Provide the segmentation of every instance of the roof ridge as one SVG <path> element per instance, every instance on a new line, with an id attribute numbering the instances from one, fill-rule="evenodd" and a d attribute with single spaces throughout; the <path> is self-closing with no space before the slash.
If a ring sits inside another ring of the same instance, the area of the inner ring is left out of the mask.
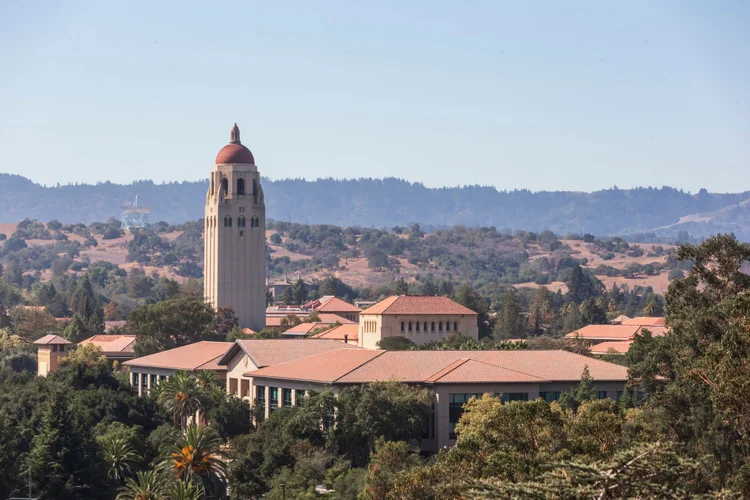
<path id="1" fill-rule="evenodd" d="M 538 376 L 533 374 L 518 370 L 510 368 L 500 365 L 493 364 L 486 361 L 472 358 L 472 360 L 481 363 L 497 368 L 499 368 L 513 372 L 525 375 L 536 378 L 540 380 L 546 381 L 547 379 Z"/>
<path id="2" fill-rule="evenodd" d="M 354 371 L 364 366 L 369 363 L 373 360 L 383 355 L 386 351 L 380 351 L 377 355 L 373 356 L 366 361 L 362 363 L 343 374 L 331 381 L 332 384 L 335 383 L 344 377 L 348 375 Z M 368 352 L 368 350 L 364 350 L 362 351 Z M 355 348 L 353 351 L 357 351 Z M 349 349 L 343 348 L 347 350 Z"/>
<path id="3" fill-rule="evenodd" d="M 458 358 L 429 377 L 425 379 L 425 382 L 436 382 L 459 367 L 468 362 L 472 358 Z"/>

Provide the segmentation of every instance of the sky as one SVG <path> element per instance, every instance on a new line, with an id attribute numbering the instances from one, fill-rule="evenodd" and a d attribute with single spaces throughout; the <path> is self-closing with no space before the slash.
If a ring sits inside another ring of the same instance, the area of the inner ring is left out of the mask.
<path id="1" fill-rule="evenodd" d="M 396 177 L 433 187 L 480 184 L 505 189 L 593 191 L 612 187 L 671 186 L 689 191 L 738 192 L 750 187 L 750 1 L 559 2 L 436 1 L 208 2 L 36 1 L 0 2 L 0 172 L 20 174 L 42 184 L 153 179 L 156 183 L 207 178 L 219 149 L 228 142 L 231 125 L 237 122 L 263 176 L 271 178 L 319 178 Z"/>

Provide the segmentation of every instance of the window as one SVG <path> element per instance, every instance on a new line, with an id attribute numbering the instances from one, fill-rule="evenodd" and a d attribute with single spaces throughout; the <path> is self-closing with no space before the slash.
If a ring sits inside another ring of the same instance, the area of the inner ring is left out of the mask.
<path id="1" fill-rule="evenodd" d="M 431 322 L 431 331 L 434 332 L 435 330 L 435 322 L 433 322 L 435 321 Z"/>
<path id="2" fill-rule="evenodd" d="M 617 391 L 616 395 L 618 402 L 621 398 L 623 393 L 623 391 Z"/>
<path id="3" fill-rule="evenodd" d="M 528 401 L 528 393 L 502 393 L 501 400 L 503 403 L 515 401 Z"/>
<path id="4" fill-rule="evenodd" d="M 446 331 L 450 331 L 450 322 L 446 322 Z"/>
<path id="5" fill-rule="evenodd" d="M 244 236 L 244 231 L 241 230 L 240 233 L 240 237 L 243 238 Z"/>
<path id="6" fill-rule="evenodd" d="M 221 193 L 223 196 L 227 196 L 228 192 L 228 180 L 225 178 L 224 177 L 221 181 Z"/>
<path id="7" fill-rule="evenodd" d="M 560 398 L 561 392 L 557 391 L 555 392 L 541 392 L 539 393 L 539 397 L 543 399 L 547 402 L 551 402 L 556 401 Z"/>
<path id="8" fill-rule="evenodd" d="M 402 321 L 400 327 L 401 325 L 401 332 L 404 332 L 405 330 L 405 322 Z"/>
<path id="9" fill-rule="evenodd" d="M 453 326 L 453 330 L 456 331 L 458 330 L 458 325 L 457 321 L 454 321 Z"/>
<path id="10" fill-rule="evenodd" d="M 428 324 L 425 320 L 423 327 L 423 331 L 427 332 L 428 330 Z"/>
<path id="11" fill-rule="evenodd" d="M 131 372 L 130 376 L 130 380 L 131 386 L 136 387 L 138 383 L 138 373 L 134 372 Z"/>
<path id="12" fill-rule="evenodd" d="M 270 398 L 270 411 L 272 411 L 278 408 L 278 402 L 279 404 L 278 395 L 278 388 L 276 387 L 271 387 L 269 388 Z"/>
<path id="13" fill-rule="evenodd" d="M 240 178 L 237 182 L 237 194 L 240 195 L 244 195 L 245 193 L 245 183 L 244 179 Z"/>
<path id="14" fill-rule="evenodd" d="M 296 402 L 298 406 L 300 404 L 300 400 L 304 399 L 305 395 L 305 390 L 296 390 Z"/>
<path id="15" fill-rule="evenodd" d="M 57 344 L 53 344 L 52 346 L 52 350 L 53 352 L 57 352 L 57 346 L 58 348 Z"/>
<path id="16" fill-rule="evenodd" d="M 282 391 L 283 406 L 286 407 L 291 407 L 292 405 L 292 389 L 283 388 Z"/>
<path id="17" fill-rule="evenodd" d="M 607 391 L 597 391 L 597 399 L 606 399 L 607 397 Z"/>
<path id="18" fill-rule="evenodd" d="M 157 383 L 157 375 L 153 374 L 151 374 L 150 377 L 150 387 L 156 387 Z"/>
<path id="19" fill-rule="evenodd" d="M 411 332 L 412 330 L 412 324 L 411 320 L 408 324 L 408 331 Z"/>
<path id="20" fill-rule="evenodd" d="M 449 396 L 449 439 L 456 439 L 455 427 L 463 412 L 463 407 L 465 403 L 469 401 L 472 397 L 481 398 L 483 394 L 475 393 L 451 393 Z"/>
<path id="21" fill-rule="evenodd" d="M 240 213 L 244 213 L 245 211 L 245 207 L 242 207 L 242 206 L 238 208 L 238 212 Z"/>
<path id="22" fill-rule="evenodd" d="M 420 330 L 420 322 L 416 322 L 416 331 L 419 332 Z"/>
<path id="23" fill-rule="evenodd" d="M 253 179 L 253 193 L 254 203 L 258 203 L 258 192 L 257 183 L 256 179 Z"/>
<path id="24" fill-rule="evenodd" d="M 439 323 L 439 331 L 442 332 L 443 330 L 443 323 L 441 320 Z"/>
<path id="25" fill-rule="evenodd" d="M 246 223 L 246 220 L 244 216 L 240 216 L 239 218 L 238 216 L 238 227 L 245 227 Z"/>

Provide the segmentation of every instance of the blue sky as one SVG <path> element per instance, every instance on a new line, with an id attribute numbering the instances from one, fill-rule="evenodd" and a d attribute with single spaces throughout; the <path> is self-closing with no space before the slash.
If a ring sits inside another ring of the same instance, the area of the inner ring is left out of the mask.
<path id="1" fill-rule="evenodd" d="M 40 183 L 151 180 L 194 180 L 206 177 L 235 120 L 241 128 L 243 143 L 252 149 L 262 174 L 274 179 L 292 177 L 398 177 L 432 186 L 480 184 L 506 189 L 591 191 L 602 188 L 669 185 L 696 192 L 701 186 L 718 192 L 750 190 L 750 1 L 697 2 L 660 0 L 651 2 L 433 2 L 121 2 L 0 2 L 0 172 L 20 173 Z"/>

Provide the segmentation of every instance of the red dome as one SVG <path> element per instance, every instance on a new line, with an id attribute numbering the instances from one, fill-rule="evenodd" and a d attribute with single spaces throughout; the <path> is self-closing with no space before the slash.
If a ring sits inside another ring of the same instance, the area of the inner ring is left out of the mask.
<path id="1" fill-rule="evenodd" d="M 241 144 L 231 143 L 221 149 L 217 155 L 215 163 L 218 164 L 254 164 L 254 158 L 250 150 Z"/>

